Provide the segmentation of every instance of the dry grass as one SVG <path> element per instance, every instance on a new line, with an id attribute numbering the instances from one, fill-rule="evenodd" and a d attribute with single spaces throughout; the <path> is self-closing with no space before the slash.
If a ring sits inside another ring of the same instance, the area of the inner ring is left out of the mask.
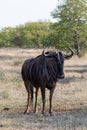
<path id="1" fill-rule="evenodd" d="M 40 115 L 42 100 L 41 102 L 41 97 L 39 94 L 38 101 L 38 113 L 36 114 L 31 113 L 30 115 L 24 115 L 23 113 L 26 107 L 26 103 L 27 95 L 23 82 L 21 78 L 21 67 L 25 59 L 31 57 L 38 56 L 36 55 L 41 54 L 42 50 L 38 50 L 30 49 L 32 50 L 25 49 L 4 48 L 0 49 L 0 129 L 3 130 L 46 130 L 48 129 L 53 130 L 51 129 L 58 130 L 87 130 L 87 54 L 86 56 L 79 59 L 78 57 L 74 57 L 71 59 L 67 61 L 65 61 L 65 75 L 66 75 L 65 79 L 61 80 L 58 81 L 55 92 L 54 91 L 53 104 L 54 116 L 50 117 L 48 113 L 48 108 L 49 104 L 48 97 L 49 92 L 47 89 L 46 94 L 46 114 L 44 117 L 41 113 Z"/>

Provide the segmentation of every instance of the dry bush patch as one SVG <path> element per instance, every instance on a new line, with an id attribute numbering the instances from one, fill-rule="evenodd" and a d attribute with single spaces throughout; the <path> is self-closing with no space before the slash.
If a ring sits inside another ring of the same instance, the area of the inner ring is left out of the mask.
<path id="1" fill-rule="evenodd" d="M 36 50 L 34 49 L 30 49 L 6 48 L 1 48 L 0 51 L 0 129 L 3 130 L 48 130 L 46 129 L 54 130 L 75 130 L 87 130 L 87 55 L 84 56 L 86 57 L 79 58 L 75 56 L 71 59 L 67 61 L 65 61 L 65 66 L 64 68 L 66 77 L 62 80 L 59 80 L 56 86 L 56 89 L 54 93 L 53 100 L 53 105 L 54 115 L 50 117 L 48 113 L 49 99 L 49 92 L 50 91 L 46 90 L 46 115 L 43 116 L 41 113 L 41 105 L 42 103 L 41 96 L 39 93 L 38 102 L 38 112 L 39 113 L 35 114 L 31 111 L 31 115 L 24 115 L 23 113 L 26 107 L 26 103 L 27 95 L 23 82 L 21 78 L 21 67 L 25 59 L 36 56 L 39 54 L 41 54 L 42 50 L 40 49 Z"/>

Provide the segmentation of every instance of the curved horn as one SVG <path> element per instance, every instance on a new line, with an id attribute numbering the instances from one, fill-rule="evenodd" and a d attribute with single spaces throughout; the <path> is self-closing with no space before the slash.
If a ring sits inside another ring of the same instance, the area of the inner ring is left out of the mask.
<path id="1" fill-rule="evenodd" d="M 43 55 L 45 55 L 45 51 L 46 47 L 43 47 L 42 54 Z"/>
<path id="2" fill-rule="evenodd" d="M 45 47 L 42 51 L 42 55 L 44 55 L 45 49 Z"/>
<path id="3" fill-rule="evenodd" d="M 72 52 L 70 54 L 64 55 L 64 58 L 67 59 L 71 58 L 74 54 L 74 52 L 69 46 L 68 49 Z"/>

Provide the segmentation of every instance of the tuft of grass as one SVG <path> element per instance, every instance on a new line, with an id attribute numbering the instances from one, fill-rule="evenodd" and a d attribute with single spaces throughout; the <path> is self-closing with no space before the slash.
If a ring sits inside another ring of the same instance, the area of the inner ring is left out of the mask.
<path id="1" fill-rule="evenodd" d="M 0 95 L 5 99 L 9 99 L 9 94 L 7 90 L 3 90 L 1 94 Z"/>
<path id="2" fill-rule="evenodd" d="M 14 65 L 17 66 L 21 65 L 23 61 L 20 59 L 15 59 L 14 61 Z"/>
<path id="3" fill-rule="evenodd" d="M 0 71 L 0 81 L 3 81 L 5 79 L 5 75 L 3 71 Z"/>
<path id="4" fill-rule="evenodd" d="M 21 83 L 22 81 L 21 75 L 16 75 L 11 81 L 13 84 L 20 88 L 22 85 Z"/>

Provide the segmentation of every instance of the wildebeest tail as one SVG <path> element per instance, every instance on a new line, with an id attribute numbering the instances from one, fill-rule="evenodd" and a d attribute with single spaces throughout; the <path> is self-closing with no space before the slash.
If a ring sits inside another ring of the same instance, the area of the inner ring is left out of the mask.
<path id="1" fill-rule="evenodd" d="M 34 95 L 33 97 L 34 93 L 34 88 L 32 84 L 30 84 L 30 88 L 31 96 L 32 103 L 33 101 Z"/>

